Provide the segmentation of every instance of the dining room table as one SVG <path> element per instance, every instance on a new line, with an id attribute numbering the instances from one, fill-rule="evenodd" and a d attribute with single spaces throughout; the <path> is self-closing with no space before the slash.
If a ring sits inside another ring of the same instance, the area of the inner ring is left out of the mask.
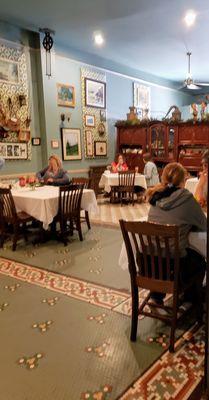
<path id="1" fill-rule="evenodd" d="M 196 188 L 198 184 L 198 180 L 199 181 L 197 177 L 194 177 L 187 179 L 185 183 L 185 188 L 190 191 L 194 196 L 196 189 Z"/>
<path id="2" fill-rule="evenodd" d="M 49 226 L 58 212 L 59 196 L 59 187 L 53 186 L 48 186 L 48 185 L 37 187 L 33 190 L 29 187 L 21 187 L 18 185 L 12 188 L 12 193 L 15 205 L 17 212 L 23 211 L 30 215 L 40 222 L 42 222 L 44 230 L 47 230 Z M 90 215 L 91 214 L 98 214 L 98 207 L 96 198 L 94 190 L 90 189 L 84 189 L 82 194 L 81 205 L 82 210 L 88 211 Z"/>
<path id="3" fill-rule="evenodd" d="M 111 172 L 108 170 L 106 170 L 102 175 L 100 180 L 99 185 L 100 188 L 104 188 L 105 192 L 110 193 L 111 191 L 111 186 L 118 186 L 119 184 L 119 177 L 117 172 L 115 173 Z M 135 176 L 135 181 L 134 185 L 136 186 L 140 186 L 146 190 L 147 189 L 147 185 L 146 181 L 145 176 L 139 173 L 136 173 Z"/>

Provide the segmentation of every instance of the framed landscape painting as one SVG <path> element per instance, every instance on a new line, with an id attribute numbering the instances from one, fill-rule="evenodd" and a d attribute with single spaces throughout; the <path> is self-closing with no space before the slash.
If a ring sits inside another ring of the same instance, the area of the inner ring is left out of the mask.
<path id="1" fill-rule="evenodd" d="M 93 115 L 86 114 L 85 117 L 85 126 L 88 127 L 95 127 L 95 116 Z"/>
<path id="2" fill-rule="evenodd" d="M 80 129 L 74 128 L 61 128 L 62 150 L 63 161 L 72 160 L 79 160 L 82 158 L 81 151 L 81 134 Z"/>
<path id="3" fill-rule="evenodd" d="M 18 62 L 2 58 L 0 58 L 0 81 L 5 83 L 14 84 L 18 84 L 19 82 L 19 75 Z"/>
<path id="4" fill-rule="evenodd" d="M 85 103 L 87 107 L 92 107 L 105 109 L 106 107 L 106 83 L 104 82 L 93 80 L 94 79 L 85 78 Z"/>
<path id="5" fill-rule="evenodd" d="M 75 90 L 74 86 L 63 84 L 57 83 L 57 102 L 58 106 L 71 107 L 75 107 Z"/>

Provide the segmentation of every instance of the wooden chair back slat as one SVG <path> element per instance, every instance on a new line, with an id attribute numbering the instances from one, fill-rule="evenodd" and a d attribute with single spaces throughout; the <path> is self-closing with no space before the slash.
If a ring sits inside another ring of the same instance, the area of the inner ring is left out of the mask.
<path id="1" fill-rule="evenodd" d="M 160 241 L 158 236 L 155 236 L 156 245 L 158 254 L 158 259 L 159 275 L 159 279 L 163 280 L 163 263 L 162 252 L 162 248 L 160 244 Z"/>
<path id="2" fill-rule="evenodd" d="M 140 242 L 142 250 L 142 255 L 141 259 L 143 259 L 143 266 L 141 262 L 141 270 L 143 270 L 146 277 L 147 276 L 148 278 L 149 274 L 149 271 L 147 257 L 147 248 L 145 244 L 144 239 L 142 234 L 138 234 L 138 235 Z M 139 264 L 140 257 L 140 253 L 139 252 L 138 257 L 139 257 L 138 264 Z"/>
<path id="3" fill-rule="evenodd" d="M 16 221 L 17 217 L 17 214 L 16 209 L 11 191 L 11 188 L 0 188 L 0 196 L 1 206 L 0 208 L 1 216 L 5 221 L 10 222 L 12 223 Z"/>
<path id="4" fill-rule="evenodd" d="M 169 280 L 171 279 L 171 275 L 170 260 L 170 248 L 169 241 L 168 237 L 166 237 L 164 238 L 165 246 L 166 262 L 166 275 L 167 275 Z"/>
<path id="5" fill-rule="evenodd" d="M 157 271 L 156 271 L 154 255 L 155 254 L 155 250 L 154 246 L 152 242 L 152 238 L 149 234 L 147 237 L 148 245 L 148 247 L 149 255 L 151 259 L 151 276 L 155 279 L 156 279 L 156 275 Z"/>

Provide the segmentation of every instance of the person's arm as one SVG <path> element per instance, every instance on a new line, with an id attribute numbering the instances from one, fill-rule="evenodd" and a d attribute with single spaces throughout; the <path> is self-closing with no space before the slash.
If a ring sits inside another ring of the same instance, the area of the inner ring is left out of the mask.
<path id="1" fill-rule="evenodd" d="M 197 231 L 204 232 L 207 230 L 207 219 L 200 205 L 195 199 L 192 195 L 188 205 L 188 213 L 187 213 L 189 225 L 190 223 Z"/>
<path id="2" fill-rule="evenodd" d="M 201 173 L 200 178 L 197 185 L 194 196 L 195 198 L 200 204 L 202 207 L 206 203 L 205 194 L 205 188 L 207 185 L 207 174 L 203 173 Z"/>
<path id="3" fill-rule="evenodd" d="M 0 157 L 0 169 L 2 169 L 5 163 L 5 162 L 4 158 Z"/>
<path id="4" fill-rule="evenodd" d="M 68 172 L 63 171 L 63 172 L 60 177 L 54 178 L 49 178 L 48 182 L 54 184 L 52 183 L 56 184 L 61 185 L 69 184 L 69 177 L 67 173 Z"/>
<path id="5" fill-rule="evenodd" d="M 45 168 L 36 173 L 36 176 L 39 181 L 43 180 L 43 178 L 48 168 L 48 167 Z"/>

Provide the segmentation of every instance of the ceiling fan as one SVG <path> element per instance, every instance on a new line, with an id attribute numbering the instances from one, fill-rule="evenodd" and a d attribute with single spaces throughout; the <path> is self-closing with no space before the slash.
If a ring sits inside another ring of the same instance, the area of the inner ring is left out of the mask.
<path id="1" fill-rule="evenodd" d="M 209 87 L 209 82 L 207 83 L 199 82 L 195 82 L 192 77 L 191 72 L 191 57 L 192 53 L 191 52 L 187 52 L 188 60 L 188 70 L 187 77 L 184 82 L 182 87 L 180 88 L 183 89 L 196 90 L 200 90 L 202 86 L 203 87 Z"/>

